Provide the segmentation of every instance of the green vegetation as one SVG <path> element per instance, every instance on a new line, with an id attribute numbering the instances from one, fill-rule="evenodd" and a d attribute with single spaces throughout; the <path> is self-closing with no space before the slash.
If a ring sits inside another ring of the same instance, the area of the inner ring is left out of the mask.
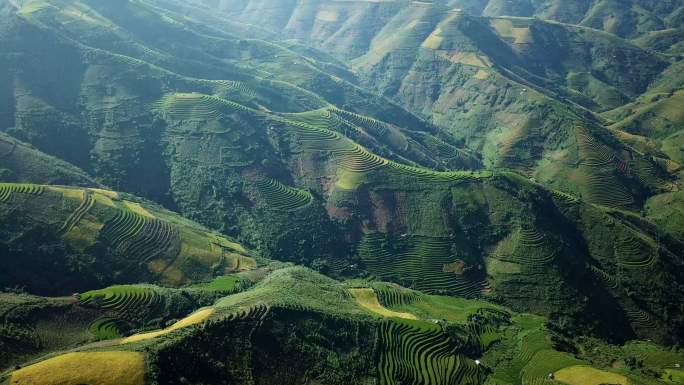
<path id="1" fill-rule="evenodd" d="M 0 3 L 0 383 L 271 384 L 466 384 L 505 385 L 598 384 L 664 385 L 681 383 L 683 332 L 684 168 L 682 0 L 661 1 L 641 0 L 442 0 L 420 1 L 142 0 L 119 2 L 92 0 L 11 0 Z"/>
<path id="2" fill-rule="evenodd" d="M 380 384 L 414 383 L 433 384 L 447 384 L 451 383 L 472 384 L 482 383 L 483 373 L 481 369 L 477 367 L 473 361 L 464 356 L 456 354 L 457 345 L 436 325 L 418 321 L 414 322 L 393 320 L 380 323 L 379 330 L 379 335 L 382 345 L 382 351 L 378 365 Z"/>
<path id="3" fill-rule="evenodd" d="M 12 184 L 2 183 L 0 186 L 0 202 L 6 202 L 10 200 L 14 194 L 40 195 L 44 192 L 42 186 L 33 185 L 29 184 Z"/>
<path id="4" fill-rule="evenodd" d="M 0 184 L 2 212 L 4 218 L 11 216 L 21 223 L 21 227 L 14 227 L 13 222 L 4 221 L 5 241 L 10 248 L 6 253 L 9 258 L 4 261 L 3 282 L 6 286 L 21 285 L 36 291 L 54 294 L 66 294 L 100 285 L 141 281 L 155 281 L 173 285 L 187 284 L 191 280 L 205 279 L 233 272 L 253 269 L 257 263 L 242 246 L 150 203 L 126 199 L 118 194 L 107 190 L 59 187 L 25 184 Z M 56 249 L 34 253 L 20 244 L 33 242 L 38 237 L 47 237 L 58 246 Z M 29 273 L 37 266 L 46 266 L 48 262 L 60 269 L 60 282 L 42 282 L 43 272 Z M 107 295 L 108 300 L 118 299 Z"/>
<path id="5" fill-rule="evenodd" d="M 648 200 L 645 206 L 647 217 L 652 221 L 656 223 L 667 232 L 680 239 L 684 239 L 684 206 L 684 192 L 677 192 L 675 193 L 668 193 L 655 196 Z"/>
<path id="6" fill-rule="evenodd" d="M 92 306 L 107 310 L 112 310 L 118 312 L 133 311 L 145 308 L 149 309 L 159 305 L 162 299 L 154 290 L 141 287 L 131 286 L 114 286 L 106 289 L 87 292 L 79 296 L 81 306 Z"/>
<path id="7" fill-rule="evenodd" d="M 105 350 L 110 350 L 110 369 L 97 376 L 84 368 L 77 377 L 58 371 L 55 378 L 82 378 L 107 383 L 109 376 L 134 367 L 133 361 L 116 369 L 113 347 L 121 357 L 133 351 L 142 351 L 151 364 L 145 372 L 148 379 L 182 374 L 191 381 L 209 381 L 247 370 L 251 373 L 254 363 L 252 355 L 262 351 L 267 358 L 279 357 L 298 373 L 300 368 L 291 357 L 272 350 L 274 338 L 283 347 L 300 352 L 295 359 L 309 363 L 328 355 L 323 348 L 334 334 L 359 335 L 345 343 L 335 340 L 342 360 L 348 346 L 361 355 L 371 357 L 367 367 L 326 365 L 317 367 L 317 375 L 336 379 L 334 383 L 343 384 L 342 376 L 360 376 L 362 371 L 381 383 L 476 384 L 503 381 L 510 383 L 541 383 L 550 372 L 561 377 L 580 368 L 614 373 L 638 382 L 643 374 L 621 369 L 595 367 L 587 360 L 556 350 L 551 342 L 556 336 L 543 326 L 544 317 L 516 313 L 484 301 L 430 295 L 381 282 L 367 282 L 372 288 L 350 289 L 372 293 L 377 309 L 384 309 L 389 317 L 374 317 L 356 294 L 349 294 L 349 287 L 358 287 L 358 282 L 338 282 L 307 269 L 272 263 L 259 274 L 251 274 L 257 284 L 242 292 L 224 297 L 208 308 L 198 303 L 170 320 L 165 328 L 148 327 L 149 332 L 131 334 L 128 324 L 132 320 L 103 316 L 81 327 L 88 331 L 92 341 L 113 339 Z M 99 309 L 108 314 L 135 314 L 154 307 L 171 293 L 166 289 L 149 286 L 116 286 L 82 294 L 77 308 Z M 652 344 L 637 343 L 624 346 L 620 354 L 628 361 L 634 356 L 646 368 L 671 368 L 683 357 L 677 352 L 664 350 Z M 43 368 L 59 364 L 59 368 L 70 368 L 73 352 L 48 358 L 8 374 L 10 381 L 44 375 Z M 215 282 L 184 289 L 186 294 L 196 295 L 215 293 L 217 288 L 238 282 L 235 276 L 218 278 Z M 233 360 L 230 367 L 204 360 L 196 353 L 203 350 L 208 357 L 220 357 L 222 352 L 233 352 L 223 344 L 230 344 L 245 360 Z M 105 345 L 85 345 L 79 353 L 96 368 L 101 368 L 98 360 L 88 360 Z M 177 359 L 202 362 L 206 371 L 196 372 L 189 365 L 179 366 L 172 364 Z M 13 309 L 12 322 L 26 322 L 25 313 Z M 417 319 L 392 318 L 398 311 L 411 312 Z M 8 294 L 0 303 L 4 305 L 22 297 Z M 264 378 L 273 374 L 257 370 L 250 378 Z M 289 336 L 284 340 L 277 330 L 287 325 Z M 614 349 L 608 345 L 598 345 L 592 351 Z M 74 304 L 61 308 L 60 312 L 72 312 Z M 393 313 L 380 305 L 380 297 L 389 308 L 396 309 Z M 377 347 L 362 341 L 377 339 Z M 178 304 L 176 299 L 167 303 Z"/>
<path id="8" fill-rule="evenodd" d="M 25 143 L 0 131 L 0 159 L 2 163 L 0 167 L 0 182 L 7 182 L 74 185 L 79 186 L 99 186 L 96 182 L 82 170 L 60 159 L 45 154 Z"/>
<path id="9" fill-rule="evenodd" d="M 145 383 L 145 373 L 144 354 L 136 352 L 91 352 L 83 353 L 79 352 L 62 355 L 21 369 L 13 373 L 10 378 L 9 383 L 13 385 L 17 384 L 38 384 L 55 385 L 67 382 L 86 383 L 97 383 L 105 385 L 141 385 Z"/>
<path id="10" fill-rule="evenodd" d="M 89 326 L 89 332 L 93 335 L 96 340 L 108 340 L 122 337 L 121 336 L 121 321 L 117 319 L 107 318 L 106 317 L 98 319 Z"/>
<path id="11" fill-rule="evenodd" d="M 417 237 L 413 238 L 403 237 L 395 253 L 383 248 L 384 239 L 381 234 L 369 234 L 364 239 L 358 249 L 360 257 L 370 272 L 384 278 L 394 278 L 413 288 L 429 292 L 439 291 L 455 293 L 463 295 L 476 295 L 485 288 L 481 282 L 471 280 L 463 276 L 462 271 L 448 271 L 448 265 L 454 263 L 454 257 L 450 256 L 450 248 L 449 243 L 446 239 L 425 238 Z"/>
<path id="12" fill-rule="evenodd" d="M 298 209 L 310 203 L 313 198 L 309 192 L 288 187 L 277 181 L 272 179 L 264 179 L 257 182 L 256 185 L 259 191 L 263 196 L 269 207 L 279 210 L 289 211 Z"/>
<path id="13" fill-rule="evenodd" d="M 235 275 L 231 275 L 225 276 L 218 277 L 211 281 L 206 283 L 201 283 L 191 286 L 191 288 L 196 288 L 200 289 L 204 291 L 214 291 L 219 292 L 223 294 L 231 294 L 235 292 L 240 291 L 246 286 L 248 285 L 247 281 L 244 279 Z"/>
<path id="14" fill-rule="evenodd" d="M 606 383 L 626 385 L 628 380 L 624 376 L 594 369 L 589 367 L 579 366 L 567 367 L 555 373 L 555 378 L 559 381 L 572 385 L 577 384 L 585 384 L 590 385 L 594 384 L 598 385 Z"/>

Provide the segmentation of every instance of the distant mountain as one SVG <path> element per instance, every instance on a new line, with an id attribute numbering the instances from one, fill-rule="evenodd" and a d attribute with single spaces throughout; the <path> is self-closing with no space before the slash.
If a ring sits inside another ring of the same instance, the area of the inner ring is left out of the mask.
<path id="1" fill-rule="evenodd" d="M 668 59 L 612 35 L 584 27 L 534 19 L 502 17 L 490 18 L 474 17 L 439 3 L 415 2 L 310 2 L 306 7 L 294 2 L 275 6 L 269 1 L 220 2 L 226 22 L 243 21 L 319 47 L 342 60 L 350 60 L 360 83 L 386 96 L 437 126 L 454 141 L 464 144 L 482 157 L 485 166 L 491 168 L 511 168 L 553 188 L 577 194 L 594 203 L 607 204 L 590 180 L 598 174 L 631 197 L 622 202 L 626 208 L 632 200 L 638 206 L 651 195 L 671 191 L 672 167 L 662 167 L 663 162 L 675 161 L 662 153 L 649 151 L 620 135 L 601 128 L 606 123 L 593 113 L 617 108 L 635 100 L 670 70 Z M 184 8 L 185 12 L 201 17 L 203 8 Z M 264 11 L 270 15 L 265 22 L 257 22 Z M 597 157 L 616 161 L 594 161 L 587 159 Z M 654 175 L 662 181 L 645 180 Z M 592 153 L 600 148 L 603 155 Z"/>

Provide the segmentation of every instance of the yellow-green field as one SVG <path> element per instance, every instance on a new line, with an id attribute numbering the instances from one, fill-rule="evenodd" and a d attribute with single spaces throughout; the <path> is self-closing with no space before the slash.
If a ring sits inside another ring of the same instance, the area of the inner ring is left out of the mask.
<path id="1" fill-rule="evenodd" d="M 395 312 L 386 308 L 380 304 L 376 294 L 374 290 L 370 288 L 354 288 L 348 290 L 356 300 L 359 305 L 368 310 L 384 317 L 392 317 L 415 320 L 419 319 L 414 314 L 408 313 Z"/>
<path id="2" fill-rule="evenodd" d="M 565 368 L 560 370 L 555 373 L 555 380 L 571 385 L 599 385 L 603 384 L 628 385 L 628 381 L 627 378 L 619 374 L 605 371 L 586 366 L 577 365 Z"/>
<path id="3" fill-rule="evenodd" d="M 126 338 L 121 341 L 121 344 L 125 344 L 152 339 L 167 334 L 176 330 L 198 324 L 203 322 L 211 316 L 214 312 L 214 308 L 208 308 L 196 312 L 185 318 L 175 323 L 169 327 L 158 331 L 134 335 Z"/>
<path id="4" fill-rule="evenodd" d="M 70 385 L 75 384 L 102 385 L 141 385 L 145 383 L 145 363 L 144 354 L 137 352 L 122 352 L 81 352 L 65 354 L 15 371 L 10 377 L 10 385 Z"/>
<path id="5" fill-rule="evenodd" d="M 664 372 L 662 377 L 665 382 L 669 384 L 683 384 L 684 382 L 684 372 L 683 370 L 671 369 L 666 369 Z"/>

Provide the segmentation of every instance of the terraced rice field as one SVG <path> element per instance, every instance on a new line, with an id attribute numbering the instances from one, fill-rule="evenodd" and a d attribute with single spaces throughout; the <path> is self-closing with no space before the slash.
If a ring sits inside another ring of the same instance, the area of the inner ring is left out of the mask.
<path id="1" fill-rule="evenodd" d="M 615 255 L 619 265 L 623 267 L 639 269 L 648 267 L 654 264 L 657 259 L 657 251 L 649 243 L 647 239 L 642 239 L 636 235 L 631 234 L 631 230 L 625 229 L 625 231 L 619 234 L 616 240 L 614 248 Z"/>
<path id="2" fill-rule="evenodd" d="M 514 348 L 516 353 L 506 368 L 496 375 L 503 378 L 505 382 L 527 384 L 522 379 L 522 370 L 528 366 L 539 352 L 551 350 L 551 345 L 546 339 L 542 326 L 543 321 L 536 317 L 523 316 L 513 320 L 523 330 L 517 338 L 518 340 Z M 541 385 L 548 375 L 549 371 L 541 376 L 534 375 L 530 376 L 528 372 L 526 379 L 538 382 L 541 380 Z M 537 357 L 544 357 L 542 355 Z"/>
<path id="3" fill-rule="evenodd" d="M 651 316 L 646 312 L 640 309 L 626 309 L 625 313 L 631 324 L 637 328 L 642 329 L 652 329 L 657 327 Z"/>
<path id="4" fill-rule="evenodd" d="M 127 344 L 151 339 L 173 332 L 180 329 L 185 328 L 202 323 L 208 319 L 214 312 L 214 308 L 207 308 L 198 311 L 179 321 L 167 328 L 153 332 L 137 334 L 123 339 L 120 344 Z"/>
<path id="5" fill-rule="evenodd" d="M 100 235 L 112 245 L 117 246 L 138 235 L 142 230 L 145 224 L 146 217 L 128 209 L 120 209 L 112 219 L 106 222 L 100 233 Z"/>
<path id="6" fill-rule="evenodd" d="M 307 206 L 313 199 L 312 195 L 307 191 L 294 188 L 285 185 L 273 179 L 265 178 L 256 182 L 255 184 L 260 193 L 268 204 L 268 207 L 278 210 L 289 211 L 293 211 Z"/>
<path id="7" fill-rule="evenodd" d="M 237 110 L 245 112 L 250 110 L 246 107 L 215 96 L 197 93 L 173 93 L 165 96 L 158 102 L 153 107 L 161 112 L 170 119 L 180 121 L 207 121 L 219 119 L 222 114 L 228 114 L 233 111 Z"/>
<path id="8" fill-rule="evenodd" d="M 383 248 L 384 236 L 379 233 L 366 234 L 358 246 L 357 252 L 368 271 L 382 278 L 397 279 L 410 287 L 429 293 L 436 291 L 448 291 L 467 296 L 478 296 L 484 288 L 484 282 L 474 281 L 457 274 L 444 271 L 444 266 L 454 262 L 448 239 L 423 237 L 414 237 L 402 240 L 403 247 L 397 253 L 391 253 Z"/>
<path id="9" fill-rule="evenodd" d="M 494 252 L 494 257 L 503 261 L 516 263 L 532 269 L 544 266 L 553 261 L 556 257 L 558 253 L 559 247 L 549 240 L 546 235 L 534 227 L 525 225 L 521 226 L 498 244 Z"/>
<path id="10" fill-rule="evenodd" d="M 577 128 L 576 134 L 582 159 L 582 163 L 588 166 L 598 168 L 615 164 L 620 162 L 611 149 L 595 139 L 585 128 Z"/>
<path id="11" fill-rule="evenodd" d="M 298 145 L 302 151 L 309 152 L 328 152 L 339 166 L 349 171 L 362 173 L 370 171 L 386 165 L 390 162 L 368 151 L 359 145 L 337 133 L 326 129 L 303 123 L 291 121 L 286 121 L 297 138 Z"/>
<path id="12" fill-rule="evenodd" d="M 97 340 L 108 340 L 122 337 L 121 336 L 121 321 L 115 318 L 104 317 L 99 319 L 98 319 L 91 324 L 88 329 L 89 333 Z"/>
<path id="13" fill-rule="evenodd" d="M 181 246 L 181 242 L 179 230 L 173 225 L 168 222 L 155 219 L 146 219 L 142 228 L 134 237 L 129 237 L 126 241 L 116 245 L 117 252 L 130 258 L 144 263 L 157 258 L 173 258 L 180 252 Z"/>
<path id="14" fill-rule="evenodd" d="M 257 93 L 254 89 L 244 82 L 231 80 L 216 80 L 208 82 L 213 85 L 216 86 L 217 90 L 223 93 L 230 93 L 234 92 L 248 98 L 252 98 L 256 97 Z"/>
<path id="15" fill-rule="evenodd" d="M 537 352 L 525 366 L 522 370 L 522 380 L 524 384 L 537 385 L 542 385 L 547 383 L 548 373 L 553 373 L 563 368 L 575 365 L 579 365 L 583 363 L 570 355 L 565 353 L 561 353 L 551 349 L 545 349 Z"/>
<path id="16" fill-rule="evenodd" d="M 425 146 L 431 151 L 437 154 L 442 158 L 448 160 L 459 159 L 464 160 L 468 156 L 459 149 L 431 135 L 424 135 L 422 141 Z"/>
<path id="17" fill-rule="evenodd" d="M 608 207 L 621 208 L 631 207 L 634 203 L 634 198 L 628 190 L 617 177 L 616 173 L 626 175 L 630 172 L 628 164 L 621 159 L 607 146 L 595 139 L 585 128 L 577 127 L 576 134 L 581 162 L 580 170 L 582 177 L 582 185 L 590 202 Z"/>
<path id="18" fill-rule="evenodd" d="M 669 180 L 664 176 L 662 171 L 657 168 L 652 162 L 645 159 L 637 159 L 633 161 L 631 169 L 636 176 L 643 184 L 656 190 L 669 191 L 673 191 L 675 188 L 673 182 Z"/>
<path id="19" fill-rule="evenodd" d="M 27 184 L 4 183 L 0 183 L 0 202 L 6 202 L 10 200 L 14 194 L 41 195 L 44 191 L 44 187 L 39 185 Z"/>
<path id="20" fill-rule="evenodd" d="M 590 268 L 593 273 L 602 281 L 609 287 L 613 289 L 617 288 L 619 285 L 619 279 L 616 277 L 611 275 L 606 272 L 595 266 L 591 265 Z"/>
<path id="21" fill-rule="evenodd" d="M 348 290 L 360 306 L 370 311 L 383 317 L 391 317 L 415 320 L 419 318 L 410 313 L 392 311 L 381 305 L 375 292 L 372 288 L 353 288 Z"/>
<path id="22" fill-rule="evenodd" d="M 351 263 L 347 260 L 342 258 L 332 258 L 326 261 L 328 265 L 327 266 L 330 270 L 331 271 L 335 273 L 340 274 L 350 267 Z"/>
<path id="23" fill-rule="evenodd" d="M 410 305 L 420 300 L 421 293 L 412 290 L 395 287 L 392 285 L 380 284 L 373 287 L 377 295 L 379 302 L 384 306 L 390 307 Z"/>
<path id="24" fill-rule="evenodd" d="M 484 373 L 473 360 L 459 353 L 457 344 L 444 334 L 438 325 L 420 321 L 392 320 L 380 322 L 379 333 L 382 346 L 378 367 L 379 385 L 403 384 L 439 385 L 444 384 L 467 384 L 471 385 L 482 384 L 484 380 Z"/>
<path id="25" fill-rule="evenodd" d="M 632 342 L 624 347 L 625 352 L 644 362 L 646 366 L 658 368 L 675 368 L 677 364 L 681 365 L 684 360 L 684 355 L 675 351 L 665 350 L 654 344 L 645 342 Z"/>
<path id="26" fill-rule="evenodd" d="M 331 112 L 338 117 L 351 124 L 362 128 L 377 138 L 381 138 L 388 132 L 389 128 L 388 124 L 366 116 L 357 114 L 347 111 L 332 107 Z"/>
<path id="27" fill-rule="evenodd" d="M 340 157 L 338 164 L 344 169 L 352 172 L 361 173 L 368 172 L 387 165 L 389 161 L 374 154 L 364 149 L 363 147 L 356 145 L 352 150 L 337 152 Z"/>
<path id="28" fill-rule="evenodd" d="M 66 234 L 70 232 L 78 223 L 83 217 L 95 204 L 95 200 L 92 193 L 88 190 L 82 190 L 83 197 L 82 202 L 76 210 L 67 218 L 65 222 L 59 230 L 59 234 Z"/>
<path id="29" fill-rule="evenodd" d="M 283 114 L 282 116 L 290 122 L 304 124 L 313 127 L 330 130 L 339 133 L 343 133 L 347 130 L 357 130 L 357 129 L 331 113 L 331 108 L 327 107 L 321 109 L 309 111 L 301 113 Z"/>
<path id="30" fill-rule="evenodd" d="M 269 305 L 263 303 L 259 303 L 253 305 L 239 308 L 227 314 L 225 320 L 229 321 L 252 320 L 260 321 L 264 319 L 271 309 Z M 295 310 L 305 311 L 309 309 L 302 307 L 284 306 L 278 305 L 284 308 L 297 309 Z"/>
<path id="31" fill-rule="evenodd" d="M 628 381 L 627 378 L 619 374 L 605 371 L 586 366 L 577 365 L 561 369 L 555 373 L 555 380 L 571 385 L 599 385 L 603 384 L 622 385 L 628 385 Z"/>
<path id="32" fill-rule="evenodd" d="M 587 200 L 596 204 L 612 208 L 628 208 L 633 206 L 634 202 L 634 198 L 614 175 L 605 173 L 601 171 L 597 171 L 580 167 L 583 177 L 583 184 Z"/>
<path id="33" fill-rule="evenodd" d="M 9 385 L 32 385 L 36 384 L 45 385 L 86 384 L 109 385 L 145 385 L 145 363 L 144 354 L 137 352 L 118 351 L 116 352 L 89 352 L 67 353 L 18 370 L 12 373 L 10 379 Z"/>
<path id="34" fill-rule="evenodd" d="M 84 293 L 79 296 L 80 306 L 94 307 L 99 309 L 113 311 L 119 313 L 124 313 L 130 311 L 135 311 L 141 309 L 153 309 L 163 305 L 164 298 L 154 290 L 150 288 L 134 286 L 115 286 L 104 289 L 97 290 Z"/>
<path id="35" fill-rule="evenodd" d="M 390 172 L 392 172 L 402 176 L 407 176 L 413 178 L 420 183 L 445 183 L 462 182 L 472 180 L 477 180 L 491 177 L 493 173 L 485 171 L 481 172 L 467 171 L 456 171 L 440 172 L 422 168 L 400 164 L 395 162 L 390 162 L 389 165 Z"/>
<path id="36" fill-rule="evenodd" d="M 576 197 L 567 193 L 557 190 L 551 190 L 552 193 L 554 197 L 565 202 L 570 203 L 576 203 L 580 200 Z"/>
<path id="37" fill-rule="evenodd" d="M 330 154 L 336 164 L 345 171 L 362 174 L 381 169 L 386 169 L 389 174 L 412 178 L 419 183 L 452 183 L 491 177 L 492 172 L 479 172 L 463 171 L 441 172 L 423 168 L 410 166 L 390 161 L 374 154 L 340 134 L 323 127 L 297 121 L 280 118 L 276 120 L 287 125 L 289 130 L 297 139 L 298 150 L 302 152 L 321 152 Z"/>

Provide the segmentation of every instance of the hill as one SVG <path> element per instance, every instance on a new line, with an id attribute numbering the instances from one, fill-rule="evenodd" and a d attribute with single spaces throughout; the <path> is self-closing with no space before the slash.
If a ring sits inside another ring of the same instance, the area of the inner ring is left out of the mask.
<path id="1" fill-rule="evenodd" d="M 0 167 L 0 181 L 10 182 L 69 185 L 99 187 L 98 183 L 85 172 L 66 162 L 41 152 L 33 147 L 4 133 L 0 132 Z"/>
<path id="2" fill-rule="evenodd" d="M 678 178 L 672 169 L 658 165 L 633 142 L 602 128 L 605 122 L 593 113 L 618 108 L 635 101 L 668 73 L 676 73 L 667 58 L 641 48 L 616 36 L 590 28 L 547 20 L 516 17 L 476 17 L 436 2 L 314 2 L 305 8 L 292 3 L 274 7 L 267 2 L 226 2 L 226 19 L 255 24 L 261 9 L 277 14 L 259 26 L 318 47 L 343 60 L 349 60 L 360 84 L 386 96 L 437 126 L 445 136 L 481 155 L 484 167 L 513 169 L 553 188 L 579 195 L 594 203 L 605 204 L 591 192 L 590 181 L 597 174 L 617 185 L 636 202 L 642 202 L 651 195 L 671 191 L 672 187 L 667 181 Z M 662 182 L 644 181 L 647 173 L 665 178 Z M 589 160 L 600 147 L 604 161 Z M 196 7 L 185 11 L 194 14 Z M 578 124 L 588 129 L 577 130 Z"/>
<path id="3" fill-rule="evenodd" d="M 0 279 L 5 288 L 20 288 L 33 293 L 49 295 L 63 295 L 117 283 L 160 282 L 169 285 L 179 285 L 231 272 L 253 269 L 257 263 L 241 245 L 157 206 L 126 195 L 100 189 L 2 183 L 0 189 L 0 251 L 3 255 Z"/>
<path id="4" fill-rule="evenodd" d="M 590 362 L 596 355 L 569 354 L 554 349 L 555 331 L 544 326 L 543 318 L 526 314 L 516 314 L 507 309 L 483 302 L 428 295 L 379 282 L 337 282 L 301 267 L 274 267 L 249 289 L 220 299 L 208 307 L 201 308 L 169 327 L 153 333 L 145 333 L 83 346 L 76 351 L 49 357 L 5 374 L 8 385 L 27 382 L 49 384 L 67 381 L 143 384 L 145 377 L 149 383 L 177 383 L 180 377 L 187 382 L 223 384 L 241 382 L 292 384 L 308 379 L 333 384 L 396 384 L 404 382 L 437 384 L 506 382 L 513 384 L 543 381 L 550 372 L 564 378 L 573 378 L 587 372 L 620 380 L 620 383 L 665 384 L 647 372 L 672 368 L 682 358 L 680 354 L 663 350 L 648 344 L 634 344 L 612 349 L 606 345 L 595 346 L 595 351 L 605 354 L 604 360 L 620 360 L 617 366 Z M 98 311 L 103 308 L 81 300 L 72 306 L 81 311 Z M 640 357 L 643 370 L 632 369 L 626 364 L 634 356 Z M 119 309 L 133 309 L 145 302 L 120 302 Z M 386 316 L 390 308 L 401 311 L 405 318 Z M 364 298 L 374 298 L 370 307 Z"/>

